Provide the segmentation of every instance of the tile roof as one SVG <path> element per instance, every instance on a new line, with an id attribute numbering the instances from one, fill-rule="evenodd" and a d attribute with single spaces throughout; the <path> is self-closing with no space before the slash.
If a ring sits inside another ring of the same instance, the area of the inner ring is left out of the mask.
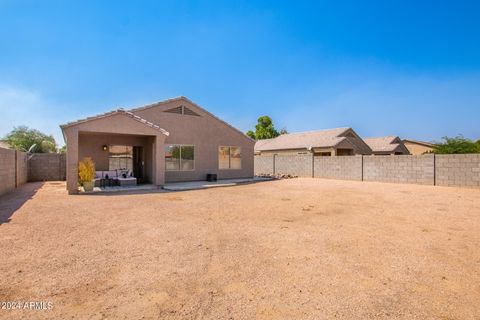
<path id="1" fill-rule="evenodd" d="M 409 139 L 403 139 L 402 141 L 403 143 L 408 142 L 417 144 L 422 145 L 428 147 L 432 147 L 436 145 L 433 143 L 417 140 Z"/>
<path id="2" fill-rule="evenodd" d="M 140 117 L 136 115 L 129 111 L 119 108 L 119 109 L 94 116 L 68 123 L 60 126 L 63 130 L 63 128 L 71 126 L 90 121 L 104 118 L 112 116 L 118 114 L 127 116 L 151 128 L 161 132 L 168 137 L 169 132 L 159 126 Z"/>
<path id="3" fill-rule="evenodd" d="M 396 136 L 384 136 L 386 137 L 381 137 L 365 138 L 363 139 L 372 150 L 374 152 L 392 152 L 396 150 L 400 145 L 400 139 Z"/>
<path id="4" fill-rule="evenodd" d="M 284 134 L 272 139 L 260 140 L 255 143 L 255 151 L 279 150 L 294 149 L 300 149 L 333 147 L 347 138 L 339 136 L 351 128 L 337 128 L 335 129 L 330 129 L 313 131 Z"/>

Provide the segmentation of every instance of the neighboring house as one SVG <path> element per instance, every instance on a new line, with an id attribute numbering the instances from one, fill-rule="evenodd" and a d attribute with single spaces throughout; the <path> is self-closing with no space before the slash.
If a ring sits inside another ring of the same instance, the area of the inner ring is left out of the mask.
<path id="1" fill-rule="evenodd" d="M 312 153 L 316 156 L 332 156 L 355 155 L 359 154 L 364 155 L 371 155 L 371 150 L 367 144 L 357 135 L 353 129 L 349 128 L 337 128 L 324 130 L 284 134 L 272 139 L 260 140 L 255 143 L 255 153 L 260 155 L 281 154 L 291 154 Z"/>
<path id="2" fill-rule="evenodd" d="M 406 147 L 412 155 L 419 155 L 433 152 L 433 150 L 434 144 L 422 141 L 408 139 L 404 139 L 403 142 Z"/>
<path id="3" fill-rule="evenodd" d="M 366 138 L 364 140 L 368 145 L 371 149 L 374 155 L 406 155 L 410 154 L 409 150 L 405 146 L 402 141 L 398 136 L 388 136 L 384 137 Z"/>
<path id="4" fill-rule="evenodd" d="M 253 177 L 253 167 L 254 141 L 235 128 L 211 114 L 185 97 L 180 97 L 126 111 L 121 109 L 69 123 L 61 126 L 67 147 L 67 188 L 70 193 L 77 193 L 78 175 L 78 162 L 85 157 L 91 157 L 96 166 L 96 170 L 130 169 L 139 182 L 150 183 L 161 187 L 165 182 L 205 180 L 207 174 L 217 174 L 219 179 Z"/>
<path id="5" fill-rule="evenodd" d="M 12 149 L 11 148 L 11 146 L 5 141 L 0 140 L 0 148 Z"/>

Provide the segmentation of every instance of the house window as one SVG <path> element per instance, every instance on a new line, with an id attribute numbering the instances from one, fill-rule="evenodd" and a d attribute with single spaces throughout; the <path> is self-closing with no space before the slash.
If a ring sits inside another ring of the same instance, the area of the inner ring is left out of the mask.
<path id="1" fill-rule="evenodd" d="M 109 148 L 109 170 L 113 170 L 124 169 L 133 170 L 133 146 L 110 145 Z"/>
<path id="2" fill-rule="evenodd" d="M 166 171 L 189 171 L 194 170 L 194 145 L 165 145 L 165 155 Z"/>
<path id="3" fill-rule="evenodd" d="M 220 147 L 219 148 L 218 154 L 219 160 L 219 169 L 241 169 L 241 149 L 240 147 L 228 146 L 222 146 Z"/>

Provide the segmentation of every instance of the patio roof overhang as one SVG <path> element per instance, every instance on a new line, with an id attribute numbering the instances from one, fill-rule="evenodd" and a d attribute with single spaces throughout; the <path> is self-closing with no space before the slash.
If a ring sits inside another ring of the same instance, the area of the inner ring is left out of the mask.
<path id="1" fill-rule="evenodd" d="M 124 134 L 147 135 L 160 135 L 169 136 L 169 132 L 159 126 L 123 109 L 118 109 L 111 112 L 106 113 L 68 123 L 60 126 L 62 130 L 62 132 L 65 142 L 67 141 L 65 132 L 72 128 L 77 128 L 79 132 L 88 132 L 105 133 Z"/>

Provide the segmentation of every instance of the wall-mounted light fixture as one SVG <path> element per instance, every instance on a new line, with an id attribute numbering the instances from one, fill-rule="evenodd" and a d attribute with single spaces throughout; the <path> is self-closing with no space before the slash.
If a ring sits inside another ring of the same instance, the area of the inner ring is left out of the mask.
<path id="1" fill-rule="evenodd" d="M 107 145 L 103 145 L 102 148 L 103 151 L 107 151 L 108 147 Z"/>

